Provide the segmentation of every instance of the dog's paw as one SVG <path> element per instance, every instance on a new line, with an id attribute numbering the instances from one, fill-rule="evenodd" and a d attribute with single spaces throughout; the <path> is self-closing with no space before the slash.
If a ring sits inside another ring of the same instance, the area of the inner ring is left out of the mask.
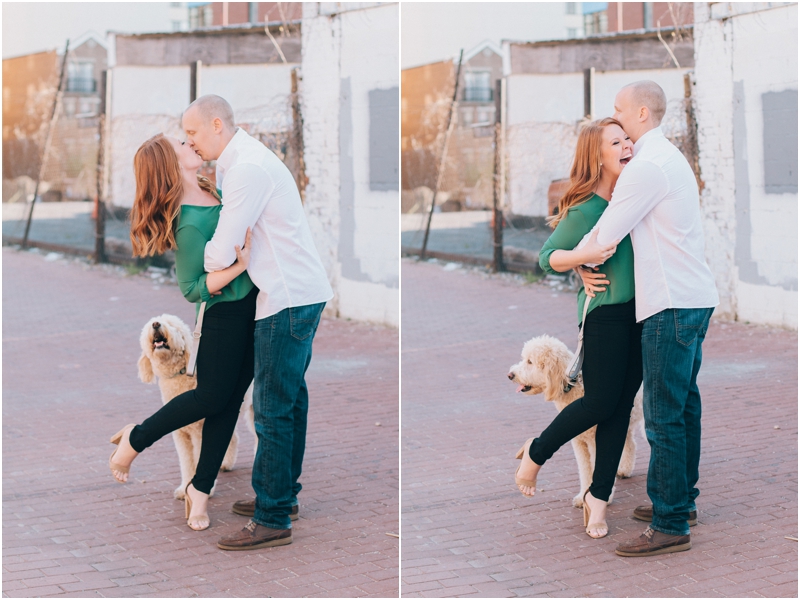
<path id="1" fill-rule="evenodd" d="M 228 472 L 233 470 L 233 465 L 227 465 L 224 463 L 223 463 L 220 468 L 220 472 Z"/>
<path id="2" fill-rule="evenodd" d="M 583 508 L 583 493 L 579 493 L 579 494 L 575 496 L 572 500 L 572 505 L 576 508 Z"/>
<path id="3" fill-rule="evenodd" d="M 175 489 L 173 494 L 174 498 L 180 500 L 184 500 L 185 494 L 185 486 L 182 484 Z"/>
<path id="4" fill-rule="evenodd" d="M 625 479 L 626 478 L 630 478 L 632 475 L 632 470 L 630 471 L 620 469 L 617 473 L 617 477 Z"/>

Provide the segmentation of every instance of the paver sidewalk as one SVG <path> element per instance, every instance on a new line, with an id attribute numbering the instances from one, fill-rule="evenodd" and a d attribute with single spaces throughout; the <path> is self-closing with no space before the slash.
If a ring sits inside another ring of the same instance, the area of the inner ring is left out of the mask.
<path id="1" fill-rule="evenodd" d="M 692 528 L 691 551 L 644 558 L 625 558 L 614 555 L 616 543 L 642 533 L 646 525 L 631 518 L 632 508 L 648 501 L 645 482 L 650 449 L 645 439 L 638 436 L 637 464 L 632 478 L 617 481 L 615 497 L 608 511 L 609 537 L 593 541 L 583 531 L 582 512 L 570 505 L 579 488 L 577 468 L 570 444 L 560 449 L 539 474 L 540 489 L 532 500 L 524 497 L 514 487 L 515 452 L 527 438 L 539 434 L 557 412 L 540 397 L 519 396 L 505 376 L 528 338 L 548 332 L 574 347 L 578 331 L 575 294 L 464 270 L 406 260 L 402 263 L 402 597 L 583 597 L 797 597 L 797 543 L 784 538 L 797 535 L 797 333 L 713 319 L 704 346 L 704 359 L 699 379 L 704 409 L 698 526 Z"/>
<path id="2" fill-rule="evenodd" d="M 141 276 L 125 277 L 118 270 L 95 268 L 70 260 L 47 261 L 42 255 L 3 248 L 3 596 L 156 597 L 220 596 L 233 597 L 397 597 L 399 540 L 385 534 L 398 532 L 398 335 L 397 330 L 325 318 L 319 327 L 309 374 L 310 402 L 308 442 L 300 497 L 300 519 L 294 523 L 293 545 L 245 552 L 224 552 L 215 547 L 219 537 L 243 528 L 248 519 L 230 513 L 231 502 L 254 495 L 250 483 L 254 441 L 243 423 L 239 423 L 240 449 L 235 470 L 219 475 L 215 496 L 210 500 L 211 529 L 194 533 L 185 524 L 183 503 L 172 498 L 180 478 L 177 456 L 171 437 L 166 437 L 142 454 L 132 466 L 132 484 L 115 484 L 107 465 L 111 435 L 127 422 L 139 422 L 162 406 L 158 388 L 138 381 L 139 331 L 149 318 L 167 312 L 193 323 L 194 309 L 173 285 L 158 285 Z"/>

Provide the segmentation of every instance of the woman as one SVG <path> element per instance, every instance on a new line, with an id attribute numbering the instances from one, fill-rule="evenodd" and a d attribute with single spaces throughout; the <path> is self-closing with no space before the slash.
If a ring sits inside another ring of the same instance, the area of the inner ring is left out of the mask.
<path id="1" fill-rule="evenodd" d="M 237 261 L 227 269 L 211 273 L 204 273 L 204 248 L 215 232 L 221 208 L 219 196 L 209 180 L 197 174 L 203 161 L 189 146 L 173 138 L 158 134 L 141 145 L 135 156 L 136 193 L 131 216 L 131 239 L 135 256 L 150 256 L 171 249 L 175 250 L 176 273 L 181 291 L 189 302 L 206 302 L 202 331 L 196 365 L 197 387 L 176 397 L 139 425 L 130 424 L 110 440 L 119 445 L 110 459 L 112 474 L 119 483 L 126 483 L 130 465 L 136 456 L 166 434 L 204 418 L 201 452 L 194 478 L 185 491 L 189 527 L 195 530 L 207 529 L 211 523 L 207 515 L 208 498 L 233 433 L 244 396 L 253 378 L 254 366 L 254 331 L 257 290 L 246 272 L 250 253 L 250 234 L 248 230 L 243 248 L 236 246 Z"/>
<path id="2" fill-rule="evenodd" d="M 539 469 L 562 445 L 577 435 L 596 425 L 596 457 L 592 484 L 584 497 L 584 515 L 587 535 L 594 538 L 604 537 L 609 532 L 604 516 L 623 449 L 634 399 L 642 381 L 641 326 L 635 320 L 633 253 L 630 237 L 626 236 L 620 243 L 602 247 L 596 243 L 596 231 L 583 248 L 575 248 L 597 222 L 607 206 L 619 174 L 632 157 L 633 145 L 617 120 L 606 118 L 588 124 L 580 131 L 568 189 L 560 201 L 558 214 L 549 220 L 555 229 L 540 253 L 540 266 L 548 273 L 563 273 L 587 263 L 603 263 L 609 287 L 590 298 L 584 331 L 583 398 L 568 405 L 536 439 L 529 439 L 523 447 L 522 461 L 516 475 L 516 482 L 523 495 L 533 496 Z M 582 288 L 578 293 L 579 324 L 583 315 L 587 292 Z"/>

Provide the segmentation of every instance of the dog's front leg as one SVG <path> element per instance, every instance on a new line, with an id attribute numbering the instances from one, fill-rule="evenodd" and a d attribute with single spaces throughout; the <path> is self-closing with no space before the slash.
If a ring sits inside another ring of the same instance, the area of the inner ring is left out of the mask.
<path id="1" fill-rule="evenodd" d="M 593 457 L 587 444 L 575 437 L 571 442 L 578 466 L 580 482 L 580 492 L 573 499 L 573 505 L 577 508 L 582 508 L 584 495 L 591 485 L 593 468 Z"/>
<path id="2" fill-rule="evenodd" d="M 189 435 L 180 429 L 172 432 L 173 439 L 178 453 L 181 476 L 181 482 L 174 492 L 175 499 L 183 499 L 185 489 L 194 476 L 196 467 L 193 457 L 192 446 L 191 440 Z"/>

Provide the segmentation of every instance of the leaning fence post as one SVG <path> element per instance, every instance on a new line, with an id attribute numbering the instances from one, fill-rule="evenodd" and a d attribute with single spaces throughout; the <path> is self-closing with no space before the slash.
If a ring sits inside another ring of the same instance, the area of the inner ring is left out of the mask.
<path id="1" fill-rule="evenodd" d="M 424 260 L 425 258 L 432 217 L 436 202 L 436 197 L 440 189 L 445 168 L 445 163 L 453 121 L 452 120 L 453 111 L 457 103 L 457 98 L 460 74 L 463 57 L 463 48 L 460 53 L 458 65 L 456 73 L 453 99 L 449 109 L 447 125 L 443 144 L 442 153 L 440 160 L 436 186 L 434 193 L 428 218 L 422 247 L 419 256 L 419 260 Z"/>
<path id="2" fill-rule="evenodd" d="M 50 145 L 52 140 L 53 128 L 57 115 L 57 108 L 61 98 L 69 50 L 69 40 L 67 40 L 63 59 L 59 76 L 59 81 L 54 100 L 46 137 L 42 151 L 42 155 L 33 197 L 29 211 L 24 234 L 21 246 L 23 249 L 27 247 L 29 232 L 32 220 L 32 215 L 38 193 L 40 183 L 43 177 L 47 154 Z"/>
<path id="3" fill-rule="evenodd" d="M 503 258 L 503 215 L 500 205 L 500 190 L 501 182 L 500 178 L 502 150 L 501 144 L 502 140 L 501 129 L 502 87 L 502 80 L 498 79 L 495 86 L 495 113 L 494 136 L 494 158 L 493 183 L 493 270 L 497 273 L 505 270 Z"/>
<path id="4" fill-rule="evenodd" d="M 104 181 L 105 150 L 106 132 L 105 127 L 106 123 L 107 101 L 108 70 L 102 70 L 100 84 L 100 102 L 98 132 L 98 149 L 96 171 L 96 197 L 97 207 L 95 227 L 95 253 L 94 260 L 96 264 L 106 262 L 105 243 L 105 204 Z"/>

